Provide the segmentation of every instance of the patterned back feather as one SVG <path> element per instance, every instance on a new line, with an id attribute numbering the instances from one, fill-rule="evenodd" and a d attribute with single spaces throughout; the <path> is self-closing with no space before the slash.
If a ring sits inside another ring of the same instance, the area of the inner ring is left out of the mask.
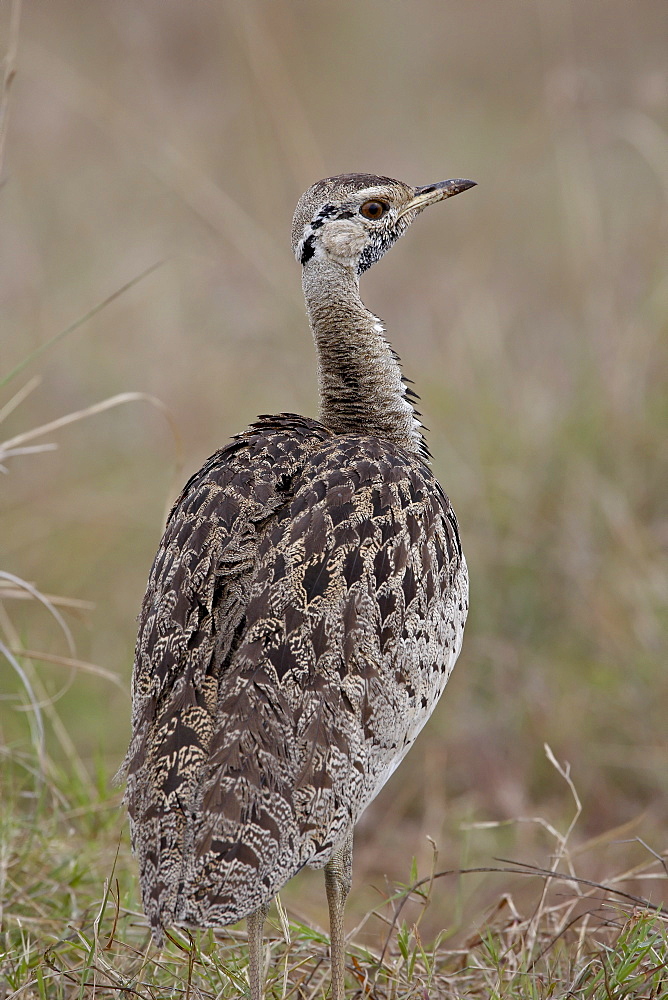
<path id="1" fill-rule="evenodd" d="M 335 436 L 318 422 L 288 414 L 263 419 L 216 454 L 191 479 L 174 505 L 153 567 L 141 614 L 133 690 L 133 740 L 125 763 L 133 842 L 139 858 L 144 906 L 158 940 L 163 925 L 178 921 L 198 926 L 221 926 L 238 920 L 269 900 L 305 864 L 321 867 L 404 756 L 439 698 L 460 648 L 467 603 L 466 573 L 453 508 L 420 458 L 372 436 Z"/>

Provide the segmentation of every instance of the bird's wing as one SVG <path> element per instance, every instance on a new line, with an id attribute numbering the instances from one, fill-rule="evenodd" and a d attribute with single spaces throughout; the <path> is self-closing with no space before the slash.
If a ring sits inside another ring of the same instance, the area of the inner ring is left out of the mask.
<path id="1" fill-rule="evenodd" d="M 466 573 L 453 508 L 427 468 L 414 456 L 376 437 L 338 436 L 311 455 L 296 482 L 293 501 L 280 510 L 262 540 L 244 614 L 242 635 L 219 686 L 217 714 L 208 758 L 200 772 L 200 797 L 183 897 L 187 919 L 196 924 L 226 924 L 270 899 L 303 864 L 324 864 L 406 752 L 440 696 L 460 648 L 467 605 Z"/>
<path id="2" fill-rule="evenodd" d="M 140 616 L 133 677 L 132 741 L 119 775 L 129 778 L 126 795 L 148 917 L 158 928 L 161 911 L 173 911 L 173 892 L 165 885 L 165 871 L 169 869 L 167 882 L 179 881 L 182 855 L 187 852 L 184 814 L 192 814 L 202 769 L 214 731 L 220 678 L 243 631 L 243 615 L 256 562 L 258 542 L 266 526 L 292 497 L 292 483 L 311 453 L 332 435 L 317 422 L 290 414 L 263 418 L 216 454 L 189 480 L 172 509 L 152 568 Z"/>

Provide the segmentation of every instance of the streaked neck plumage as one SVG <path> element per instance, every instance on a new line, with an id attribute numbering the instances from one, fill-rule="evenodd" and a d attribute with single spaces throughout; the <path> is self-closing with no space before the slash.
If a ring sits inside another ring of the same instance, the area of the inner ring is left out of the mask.
<path id="1" fill-rule="evenodd" d="M 384 336 L 384 328 L 380 319 L 364 306 L 359 296 L 359 279 L 353 268 L 323 256 L 309 261 L 303 268 L 302 284 L 318 357 L 321 421 L 336 433 L 350 432 L 375 435 L 389 440 L 427 460 L 429 453 L 421 431 L 421 424 L 408 396 L 418 397 L 404 383 L 398 357 Z"/>

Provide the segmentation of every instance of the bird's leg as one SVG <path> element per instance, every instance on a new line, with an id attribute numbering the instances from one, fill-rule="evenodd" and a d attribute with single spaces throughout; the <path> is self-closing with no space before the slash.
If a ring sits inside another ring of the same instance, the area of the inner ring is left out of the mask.
<path id="1" fill-rule="evenodd" d="M 263 925 L 268 911 L 269 905 L 265 903 L 247 917 L 247 930 L 249 954 L 249 972 L 250 1000 L 262 1000 L 263 990 L 262 950 L 263 936 Z"/>
<path id="2" fill-rule="evenodd" d="M 345 843 L 332 857 L 325 867 L 325 880 L 330 922 L 330 944 L 332 979 L 332 1000 L 344 1000 L 345 956 L 344 907 L 352 882 L 352 852 L 353 840 L 352 833 Z"/>

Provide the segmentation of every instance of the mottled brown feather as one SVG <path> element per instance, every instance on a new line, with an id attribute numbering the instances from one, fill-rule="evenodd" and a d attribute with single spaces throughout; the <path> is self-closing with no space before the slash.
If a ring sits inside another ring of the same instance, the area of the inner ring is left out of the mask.
<path id="1" fill-rule="evenodd" d="M 176 922 L 218 927 L 238 920 L 269 900 L 304 864 L 323 866 L 406 752 L 442 692 L 460 644 L 467 596 L 460 543 L 451 506 L 429 470 L 417 456 L 375 437 L 333 434 L 314 420 L 286 415 L 262 419 L 218 453 L 191 479 L 174 505 L 155 561 L 141 613 L 134 679 L 133 740 L 125 763 L 133 841 L 139 859 L 144 906 L 158 940 L 163 926 Z"/>

